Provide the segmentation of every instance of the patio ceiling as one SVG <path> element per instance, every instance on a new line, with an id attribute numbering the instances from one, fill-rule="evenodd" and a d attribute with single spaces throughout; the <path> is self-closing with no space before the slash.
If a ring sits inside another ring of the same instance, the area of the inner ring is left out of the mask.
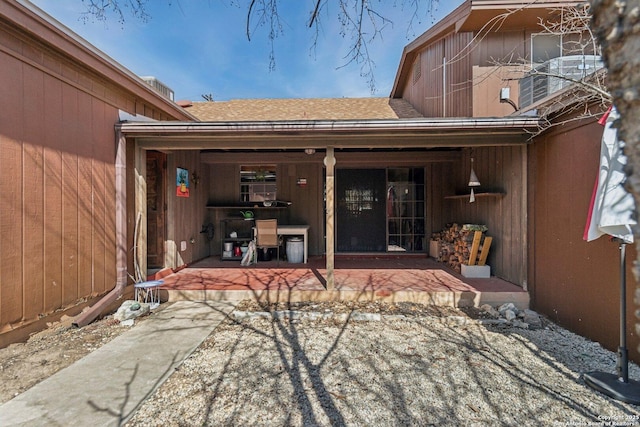
<path id="1" fill-rule="evenodd" d="M 123 122 L 116 127 L 124 137 L 134 138 L 141 148 L 162 150 L 213 149 L 233 150 L 242 149 L 295 149 L 333 147 L 337 149 L 414 148 L 430 148 L 521 145 L 529 143 L 533 133 L 539 130 L 540 123 L 537 117 L 520 117 L 495 118 L 448 118 L 373 120 L 345 120 L 291 121 L 223 122 Z"/>

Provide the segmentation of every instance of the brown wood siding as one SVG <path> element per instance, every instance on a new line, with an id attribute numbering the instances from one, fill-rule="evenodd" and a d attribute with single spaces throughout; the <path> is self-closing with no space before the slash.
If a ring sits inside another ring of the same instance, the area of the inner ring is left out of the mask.
<path id="1" fill-rule="evenodd" d="M 421 61 L 421 76 L 415 83 L 412 79 L 408 79 L 404 92 L 404 98 L 418 111 L 426 117 L 443 117 L 443 104 L 442 100 L 443 88 L 443 70 L 442 66 L 444 51 L 444 44 L 441 40 L 434 43 L 419 53 L 419 61 Z"/>
<path id="2" fill-rule="evenodd" d="M 3 108 L 0 121 L 0 170 L 9 183 L 3 186 L 3 190 L 0 194 L 2 206 L 0 210 L 0 249 L 3 255 L 0 259 L 0 332 L 8 329 L 8 325 L 20 321 L 22 316 L 23 300 L 22 288 L 23 278 L 23 245 L 22 232 L 24 219 L 21 208 L 23 167 L 22 158 L 22 146 L 19 139 L 22 133 L 22 111 L 14 108 Z M 23 77 L 21 64 L 16 60 L 4 63 L 0 70 L 0 81 L 4 82 L 0 87 L 0 101 L 15 98 L 22 95 Z"/>
<path id="3" fill-rule="evenodd" d="M 455 180 L 453 175 L 454 163 L 433 163 L 426 166 L 426 208 L 426 214 L 425 235 L 428 241 L 432 233 L 441 231 L 452 219 L 449 205 L 446 201 L 445 196 L 454 194 L 455 190 L 454 184 Z"/>
<path id="4" fill-rule="evenodd" d="M 408 79 L 402 92 L 404 98 L 426 117 L 472 117 L 505 115 L 513 112 L 513 108 L 507 104 L 499 104 L 499 87 L 512 86 L 511 99 L 517 101 L 517 84 L 509 80 L 519 77 L 508 73 L 495 78 L 491 69 L 498 63 L 518 63 L 527 56 L 530 49 L 530 32 L 522 30 L 512 30 L 480 35 L 469 32 L 451 33 L 427 46 L 417 56 L 421 62 L 422 76 L 416 83 L 412 78 Z M 446 57 L 446 63 L 443 68 L 443 61 Z M 443 71 L 445 75 L 443 82 Z"/>
<path id="5" fill-rule="evenodd" d="M 200 234 L 203 225 L 209 222 L 207 218 L 206 205 L 208 194 L 207 189 L 211 182 L 207 170 L 208 166 L 200 163 L 199 151 L 194 150 L 188 151 L 172 152 L 167 159 L 167 193 L 166 198 L 168 207 L 167 222 L 168 220 L 167 241 L 174 243 L 168 245 L 165 257 L 165 267 L 179 267 L 209 256 L 214 247 L 206 239 L 206 234 Z M 188 169 L 190 185 L 188 198 L 176 196 L 176 167 Z M 193 180 L 194 171 L 202 178 L 196 186 Z M 185 251 L 181 251 L 181 245 L 182 241 L 187 242 Z M 194 243 L 190 243 L 193 238 Z"/>
<path id="6" fill-rule="evenodd" d="M 501 64 L 519 64 L 526 57 L 528 50 L 528 43 L 530 39 L 530 34 L 523 30 L 512 31 L 514 30 L 488 33 L 481 36 L 477 36 L 472 55 L 472 60 L 473 64 L 483 67 L 488 66 L 495 66 Z"/>
<path id="7" fill-rule="evenodd" d="M 471 98 L 472 79 L 471 56 L 468 49 L 473 35 L 469 33 L 448 34 L 442 39 L 435 41 L 420 52 L 417 60 L 420 61 L 421 78 L 414 82 L 413 78 L 409 78 L 403 91 L 403 97 L 409 102 L 422 114 L 427 117 L 466 117 L 471 116 L 472 109 Z"/>
<path id="8" fill-rule="evenodd" d="M 529 279 L 533 308 L 570 330 L 600 343 L 614 352 L 619 344 L 619 246 L 604 236 L 592 242 L 583 241 L 583 234 L 594 184 L 598 171 L 602 126 L 592 121 L 578 125 L 574 124 L 554 129 L 550 134 L 536 138 L 530 149 L 531 168 L 529 214 L 531 239 L 528 257 L 536 262 L 529 267 Z M 634 314 L 635 308 L 633 304 L 635 281 L 631 268 L 637 252 L 630 244 L 627 248 L 627 310 L 626 314 L 630 356 L 636 362 L 640 361 L 640 355 L 637 350 L 640 343 L 634 325 L 637 321 Z"/>
<path id="9" fill-rule="evenodd" d="M 114 168 L 115 150 L 113 125 L 118 121 L 118 109 L 52 73 L 66 71 L 55 57 L 39 54 L 37 48 L 25 46 L 14 41 L 12 47 L 21 47 L 22 56 L 0 50 L 0 108 L 3 113 L 0 117 L 0 169 L 9 182 L 1 195 L 0 226 L 0 250 L 4 251 L 0 265 L 0 332 L 6 332 L 35 321 L 41 316 L 75 304 L 93 295 L 103 294 L 115 286 L 115 207 Z M 78 76 L 78 80 L 91 82 L 91 78 Z"/>
<path id="10" fill-rule="evenodd" d="M 325 254 L 323 198 L 324 180 L 323 175 L 322 152 L 313 156 L 297 153 L 279 154 L 275 157 L 259 153 L 251 154 L 240 154 L 226 153 L 218 156 L 207 154 L 204 161 L 210 162 L 207 187 L 208 196 L 207 201 L 208 206 L 227 206 L 239 199 L 239 164 L 255 164 L 260 163 L 277 164 L 278 199 L 291 201 L 292 205 L 285 209 L 271 209 L 261 208 L 255 210 L 256 217 L 275 218 L 289 224 L 310 224 L 309 255 Z M 451 177 L 452 165 L 459 156 L 455 153 L 416 153 L 347 153 L 337 152 L 337 166 L 349 168 L 381 168 L 398 166 L 425 167 L 426 214 L 425 235 L 427 239 L 433 231 L 438 231 L 451 219 L 444 200 L 444 196 L 453 192 L 453 181 Z M 237 208 L 227 209 L 209 208 L 207 221 L 213 222 L 216 228 L 215 243 L 213 249 L 215 254 L 220 254 L 220 220 L 227 217 L 240 215 Z M 307 178 L 307 185 L 302 187 L 297 184 L 298 178 Z M 240 163 L 224 163 L 227 159 Z"/>
<path id="11" fill-rule="evenodd" d="M 477 197 L 475 203 L 470 203 L 468 198 L 446 199 L 448 217 L 447 222 L 483 224 L 488 226 L 488 234 L 494 238 L 488 260 L 492 274 L 523 287 L 526 282 L 526 269 L 524 253 L 524 241 L 525 199 L 522 187 L 526 177 L 523 161 L 525 151 L 523 147 L 489 147 L 473 149 L 474 169 L 482 185 L 474 189 L 475 193 L 484 192 L 502 192 L 506 194 L 501 197 Z M 454 173 L 456 185 L 456 194 L 470 194 L 468 183 L 471 165 L 471 150 L 465 150 L 461 162 L 455 166 Z"/>
<path id="12" fill-rule="evenodd" d="M 472 97 L 472 71 L 470 49 L 470 45 L 473 36 L 472 33 L 465 32 L 451 35 L 445 38 L 446 78 L 446 117 L 472 117 L 472 103 L 470 102 Z"/>

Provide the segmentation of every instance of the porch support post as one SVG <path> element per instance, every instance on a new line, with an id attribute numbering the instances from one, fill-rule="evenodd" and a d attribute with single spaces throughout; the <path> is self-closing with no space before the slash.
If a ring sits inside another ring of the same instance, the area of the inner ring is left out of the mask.
<path id="1" fill-rule="evenodd" d="M 335 290 L 334 272 L 335 240 L 335 225 L 334 221 L 335 205 L 334 168 L 336 161 L 333 147 L 327 147 L 324 162 L 326 169 L 326 254 L 326 275 L 327 290 Z"/>
<path id="2" fill-rule="evenodd" d="M 127 266 L 127 212 L 126 159 L 126 140 L 119 129 L 117 130 L 117 147 L 115 167 L 115 185 L 116 195 L 115 199 L 116 253 L 116 266 L 117 270 L 116 277 L 116 286 L 123 291 L 128 281 Z"/>
<path id="3" fill-rule="evenodd" d="M 135 185 L 135 197 L 134 204 L 135 208 L 134 237 L 134 276 L 138 282 L 146 280 L 147 264 L 147 203 L 146 168 L 146 150 L 142 149 L 136 141 L 135 152 Z"/>

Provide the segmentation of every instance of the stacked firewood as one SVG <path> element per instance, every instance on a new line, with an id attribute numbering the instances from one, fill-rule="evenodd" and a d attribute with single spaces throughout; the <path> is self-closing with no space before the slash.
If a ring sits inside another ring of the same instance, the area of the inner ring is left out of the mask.
<path id="1" fill-rule="evenodd" d="M 437 259 L 438 261 L 446 264 L 456 271 L 461 272 L 461 264 L 472 265 L 484 265 L 492 239 L 486 236 L 487 227 L 483 225 L 468 224 L 462 225 L 454 223 L 448 225 L 441 231 L 432 234 L 432 241 L 438 242 L 439 249 Z"/>

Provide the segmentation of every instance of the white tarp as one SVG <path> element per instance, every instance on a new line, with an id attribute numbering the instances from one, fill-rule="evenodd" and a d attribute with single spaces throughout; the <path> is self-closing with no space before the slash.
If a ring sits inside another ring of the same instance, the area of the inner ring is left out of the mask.
<path id="1" fill-rule="evenodd" d="M 626 243 L 633 243 L 632 226 L 637 223 L 633 218 L 635 203 L 632 195 L 627 192 L 623 185 L 626 178 L 624 170 L 627 160 L 623 152 L 624 143 L 617 138 L 617 130 L 611 125 L 620 116 L 613 107 L 607 116 L 602 118 L 606 120 L 602 140 L 599 173 L 594 190 L 584 235 L 584 240 L 591 241 L 597 239 L 604 234 L 621 239 Z"/>

